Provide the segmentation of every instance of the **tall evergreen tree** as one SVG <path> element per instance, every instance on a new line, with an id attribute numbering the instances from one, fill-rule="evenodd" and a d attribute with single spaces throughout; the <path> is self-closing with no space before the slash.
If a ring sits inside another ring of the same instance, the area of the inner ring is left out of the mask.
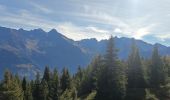
<path id="1" fill-rule="evenodd" d="M 119 60 L 117 56 L 117 49 L 115 48 L 113 36 L 112 38 L 112 35 L 108 42 L 106 54 L 104 58 L 104 65 L 100 73 L 100 75 L 98 81 L 98 87 L 97 91 L 96 100 L 123 100 L 125 95 L 125 73 L 123 69 L 123 66 Z"/>
<path id="2" fill-rule="evenodd" d="M 46 66 L 44 72 L 43 79 L 46 80 L 47 83 L 51 82 L 50 81 L 50 70 L 48 66 Z"/>
<path id="3" fill-rule="evenodd" d="M 27 86 L 26 77 L 24 77 L 22 83 L 22 87 L 23 91 L 26 91 Z"/>
<path id="4" fill-rule="evenodd" d="M 151 62 L 150 69 L 150 87 L 152 88 L 156 88 L 154 89 L 158 88 L 157 89 L 161 86 L 159 85 L 163 85 L 165 82 L 165 76 L 163 64 L 161 57 L 159 54 L 157 45 L 156 45 L 153 50 Z"/>
<path id="5" fill-rule="evenodd" d="M 40 100 L 41 96 L 41 91 L 40 82 L 41 84 L 40 75 L 38 71 L 36 77 L 34 84 L 33 85 L 33 91 L 32 89 L 33 93 L 32 91 L 33 99 L 34 100 Z"/>
<path id="6" fill-rule="evenodd" d="M 71 78 L 69 72 L 67 68 L 64 68 L 62 74 L 60 81 L 61 85 L 61 89 L 63 93 L 66 89 L 70 89 L 71 87 Z"/>
<path id="7" fill-rule="evenodd" d="M 160 54 L 159 56 L 158 47 L 156 44 L 153 50 L 151 62 L 150 69 L 150 81 L 149 79 L 150 84 L 150 88 L 151 92 L 153 92 L 156 96 L 157 97 L 161 100 L 164 100 L 168 98 L 166 97 L 170 98 L 170 97 L 166 96 L 170 94 L 166 91 L 169 91 L 169 87 L 167 86 L 165 85 L 167 85 L 166 80 L 167 80 L 166 76 L 166 72 L 164 67 L 165 67 L 163 63 L 163 59 L 162 61 Z"/>
<path id="8" fill-rule="evenodd" d="M 98 76 L 101 64 L 101 56 L 96 56 L 88 67 L 84 76 L 80 86 L 78 94 L 79 96 L 81 95 L 90 94 L 92 91 L 97 89 L 97 84 Z"/>
<path id="9" fill-rule="evenodd" d="M 23 94 L 22 90 L 20 86 L 20 83 L 19 85 L 17 79 L 13 78 L 11 73 L 9 73 L 11 72 L 7 70 L 4 75 L 4 79 L 2 83 L 2 86 L 0 94 L 0 100 L 23 100 Z"/>
<path id="10" fill-rule="evenodd" d="M 84 73 L 82 68 L 80 67 L 82 66 L 78 66 L 78 68 L 76 74 L 74 76 L 74 82 L 76 89 L 79 89 L 80 87 L 80 85 L 83 79 L 83 75 Z"/>
<path id="11" fill-rule="evenodd" d="M 40 85 L 40 92 L 39 96 L 40 96 L 39 100 L 50 100 L 48 96 L 49 95 L 49 91 L 48 84 L 46 81 L 46 80 L 43 79 Z"/>
<path id="12" fill-rule="evenodd" d="M 59 100 L 59 95 L 60 91 L 59 86 L 60 86 L 59 81 L 59 77 L 57 69 L 55 68 L 54 70 L 52 79 L 51 84 L 51 88 L 49 92 L 50 98 L 53 100 Z"/>
<path id="13" fill-rule="evenodd" d="M 144 100 L 145 98 L 146 93 L 145 92 L 145 83 L 144 74 L 141 61 L 141 57 L 140 59 L 138 48 L 137 49 L 135 41 L 133 41 L 131 50 L 128 60 L 128 82 L 127 80 L 128 84 L 127 87 L 126 100 Z"/>
<path id="14" fill-rule="evenodd" d="M 25 99 L 26 95 L 26 91 L 27 87 L 26 77 L 24 77 L 22 81 L 22 89 L 24 93 L 24 100 L 26 100 L 26 97 Z"/>
<path id="15" fill-rule="evenodd" d="M 27 84 L 26 89 L 24 93 L 24 100 L 33 100 L 32 92 L 31 85 L 29 84 Z"/>

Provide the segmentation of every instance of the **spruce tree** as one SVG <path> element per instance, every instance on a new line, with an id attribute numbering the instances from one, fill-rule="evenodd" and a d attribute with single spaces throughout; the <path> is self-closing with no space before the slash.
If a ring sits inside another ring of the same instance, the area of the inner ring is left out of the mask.
<path id="1" fill-rule="evenodd" d="M 59 100 L 59 95 L 60 91 L 59 86 L 60 86 L 59 81 L 59 77 L 57 69 L 55 67 L 53 74 L 53 75 L 51 83 L 51 87 L 49 93 L 51 99 L 54 100 Z"/>
<path id="2" fill-rule="evenodd" d="M 49 93 L 48 82 L 47 84 L 46 80 L 43 79 L 40 85 L 40 92 L 39 96 L 40 96 L 39 100 L 49 100 L 49 96 L 48 98 Z"/>
<path id="3" fill-rule="evenodd" d="M 165 67 L 163 63 L 163 61 L 160 55 L 159 56 L 158 47 L 156 44 L 153 50 L 151 62 L 150 69 L 150 81 L 149 79 L 150 84 L 150 88 L 151 92 L 155 94 L 157 98 L 161 99 L 159 100 L 164 100 L 168 98 L 169 99 L 170 97 L 168 96 L 169 94 L 169 88 L 170 88 L 168 84 L 167 86 L 167 81 L 165 80 L 167 80 L 166 76 L 166 72 L 164 67 Z"/>
<path id="4" fill-rule="evenodd" d="M 32 88 L 33 88 L 32 92 L 33 91 L 32 93 L 33 97 L 34 100 L 40 100 L 41 96 L 41 89 L 40 82 L 41 84 L 40 75 L 38 71 L 36 77 L 36 78 Z"/>
<path id="5" fill-rule="evenodd" d="M 33 100 L 32 92 L 31 85 L 28 83 L 26 87 L 26 89 L 24 93 L 24 100 Z"/>
<path id="6" fill-rule="evenodd" d="M 22 81 L 22 89 L 24 93 L 24 100 L 26 100 L 26 97 L 25 99 L 26 95 L 26 91 L 27 87 L 26 77 L 24 77 Z"/>
<path id="7" fill-rule="evenodd" d="M 153 88 L 157 89 L 161 86 L 159 85 L 163 85 L 165 82 L 165 76 L 163 64 L 161 57 L 159 54 L 157 45 L 156 44 L 153 50 L 151 62 L 150 69 L 150 87 Z"/>
<path id="8" fill-rule="evenodd" d="M 47 83 L 51 82 L 50 81 L 50 70 L 48 66 L 46 66 L 44 72 L 43 79 L 46 80 Z"/>
<path id="9" fill-rule="evenodd" d="M 7 70 L 4 75 L 4 79 L 1 85 L 2 87 L 1 86 L 0 99 L 3 100 L 23 100 L 23 94 L 22 89 L 18 83 L 17 79 L 16 79 L 12 76 L 11 72 Z"/>
<path id="10" fill-rule="evenodd" d="M 91 92 L 97 89 L 97 84 L 98 76 L 101 64 L 101 56 L 96 56 L 88 67 L 81 83 L 80 86 L 78 93 L 79 96 L 84 95 L 90 94 Z"/>
<path id="11" fill-rule="evenodd" d="M 144 74 L 142 66 L 141 60 L 138 49 L 136 46 L 136 44 L 134 40 L 133 41 L 131 50 L 128 60 L 128 76 L 127 74 L 128 78 L 127 85 L 126 100 L 144 100 L 145 98 L 146 93 L 145 92 L 145 83 Z"/>
<path id="12" fill-rule="evenodd" d="M 98 81 L 98 87 L 97 91 L 96 100 L 123 100 L 125 95 L 125 72 L 124 72 L 122 63 L 120 61 L 117 56 L 117 51 L 118 51 L 115 47 L 113 38 L 112 35 L 108 42 L 106 53 L 104 57 L 104 64 L 101 70 L 100 75 Z"/>
<path id="13" fill-rule="evenodd" d="M 80 67 L 82 66 L 78 66 L 78 68 L 76 74 L 75 73 L 73 80 L 74 78 L 74 84 L 77 90 L 78 89 L 80 88 L 81 81 L 82 83 L 83 75 L 84 73 L 82 68 Z"/>
<path id="14" fill-rule="evenodd" d="M 23 91 L 26 91 L 27 86 L 26 77 L 24 77 L 22 83 L 22 87 Z"/>
<path id="15" fill-rule="evenodd" d="M 69 72 L 67 68 L 64 68 L 62 74 L 60 81 L 61 83 L 61 89 L 63 93 L 66 89 L 70 89 L 71 87 L 71 78 Z"/>

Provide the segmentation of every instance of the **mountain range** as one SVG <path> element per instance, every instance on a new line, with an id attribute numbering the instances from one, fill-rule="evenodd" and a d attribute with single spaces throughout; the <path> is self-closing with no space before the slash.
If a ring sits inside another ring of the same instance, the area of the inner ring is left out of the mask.
<path id="1" fill-rule="evenodd" d="M 0 74 L 3 74 L 4 70 L 9 69 L 13 72 L 17 73 L 31 77 L 38 71 L 39 71 L 43 70 L 45 66 L 49 66 L 52 68 L 56 68 L 60 70 L 64 67 L 68 67 L 71 72 L 74 73 L 79 65 L 83 67 L 89 64 L 91 60 L 95 55 L 100 54 L 104 54 L 106 47 L 107 41 L 109 40 L 104 40 L 98 41 L 94 38 L 90 39 L 86 39 L 78 41 L 73 41 L 75 40 L 70 39 L 53 29 L 48 32 L 46 32 L 41 29 L 28 30 L 20 29 L 13 29 L 4 27 L 0 27 Z M 119 50 L 118 55 L 120 59 L 126 59 L 128 56 L 133 38 L 127 38 L 123 37 L 119 38 L 114 36 L 115 44 L 118 49 Z M 135 40 L 138 47 L 140 51 L 140 55 L 143 57 L 147 58 L 151 56 L 152 49 L 154 45 L 147 43 L 141 40 Z M 165 46 L 160 44 L 154 44 L 159 46 L 159 50 L 161 55 L 170 55 L 170 47 Z"/>

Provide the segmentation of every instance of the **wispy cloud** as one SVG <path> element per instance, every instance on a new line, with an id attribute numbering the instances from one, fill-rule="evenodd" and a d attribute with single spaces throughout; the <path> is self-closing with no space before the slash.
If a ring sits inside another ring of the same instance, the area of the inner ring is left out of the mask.
<path id="1" fill-rule="evenodd" d="M 50 9 L 42 5 L 31 2 L 29 3 L 33 6 L 31 7 L 35 7 L 33 8 L 39 12 L 43 12 L 47 14 L 53 13 L 53 10 Z"/>
<path id="2" fill-rule="evenodd" d="M 164 35 L 160 34 L 155 35 L 155 37 L 159 39 L 164 42 L 168 39 L 170 39 L 170 33 L 165 33 Z"/>
<path id="3" fill-rule="evenodd" d="M 42 28 L 47 31 L 51 30 L 53 28 L 57 29 L 60 32 L 66 36 L 75 40 L 78 40 L 88 38 L 96 38 L 100 40 L 106 38 L 107 38 L 109 31 L 97 28 L 98 27 L 90 26 L 79 26 L 74 24 L 70 22 L 57 22 L 44 19 L 40 16 L 31 14 L 29 11 L 25 10 L 20 10 L 18 15 L 13 14 L 9 13 L 5 13 L 9 16 L 6 16 L 0 15 L 0 21 L 3 22 L 16 24 L 16 26 L 25 26 L 28 28 L 26 29 L 31 29 L 32 27 L 37 28 Z"/>
<path id="4" fill-rule="evenodd" d="M 99 40 L 108 38 L 109 35 L 107 30 L 103 30 L 93 26 L 84 27 L 82 26 L 78 26 L 73 24 L 69 22 L 64 22 L 66 23 L 60 23 L 57 27 L 58 31 L 62 33 L 68 37 L 73 38 L 71 39 L 77 40 L 89 38 L 97 38 Z"/>
<path id="5" fill-rule="evenodd" d="M 60 32 L 68 37 L 73 39 L 78 40 L 86 38 L 96 38 L 99 40 L 107 38 L 111 34 L 115 36 L 133 37 L 138 39 L 142 39 L 153 43 L 158 42 L 155 40 L 161 40 L 160 43 L 170 44 L 169 43 L 170 19 L 169 13 L 170 7 L 170 1 L 164 0 L 160 1 L 160 0 L 148 0 L 116 0 L 92 0 L 94 1 L 88 0 L 73 0 L 63 1 L 65 0 L 48 1 L 44 0 L 40 2 L 38 1 L 32 0 L 19 2 L 18 0 L 14 0 L 9 3 L 8 1 L 2 0 L 0 7 L 1 14 L 0 15 L 0 25 L 17 28 L 23 28 L 27 29 L 38 28 L 42 28 L 47 31 L 53 28 L 55 28 Z M 149 38 L 154 38 L 153 41 Z M 17 5 L 21 3 L 23 5 Z"/>

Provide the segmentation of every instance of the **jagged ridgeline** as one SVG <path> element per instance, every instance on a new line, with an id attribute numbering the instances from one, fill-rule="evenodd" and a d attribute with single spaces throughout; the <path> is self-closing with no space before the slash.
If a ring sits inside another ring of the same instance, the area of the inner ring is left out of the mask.
<path id="1" fill-rule="evenodd" d="M 98 55 L 93 59 L 89 65 L 83 68 L 80 66 L 78 66 L 76 72 L 73 74 L 71 74 L 69 69 L 65 67 L 60 72 L 57 68 L 51 69 L 47 66 L 45 67 L 43 75 L 36 73 L 36 79 L 31 80 L 27 77 L 22 77 L 12 74 L 9 69 L 5 71 L 3 79 L 0 82 L 0 100 L 170 100 L 170 57 L 166 56 L 161 56 L 159 52 L 158 45 L 155 45 L 152 49 L 151 56 L 147 58 L 140 57 L 140 50 L 135 40 L 132 40 L 131 43 L 130 52 L 127 58 L 123 60 L 119 58 L 118 53 L 120 50 L 117 49 L 115 45 L 115 38 L 111 37 L 107 43 L 106 49 L 104 54 Z"/>
<path id="2" fill-rule="evenodd" d="M 86 39 L 78 41 L 76 41 L 72 40 L 61 34 L 54 29 L 48 32 L 46 32 L 41 29 L 36 29 L 28 31 L 29 30 L 17 29 L 19 30 L 9 28 L 1 27 L 0 28 L 0 79 L 2 79 L 3 74 L 6 69 L 8 69 L 13 73 L 18 73 L 18 74 L 23 76 L 27 76 L 31 78 L 35 76 L 37 71 L 41 71 L 42 72 L 46 65 L 50 65 L 49 66 L 52 71 L 55 67 L 56 68 L 60 71 L 65 67 L 69 68 L 70 73 L 75 73 L 78 65 L 82 66 L 83 67 L 87 66 L 91 61 L 94 56 L 98 54 L 104 55 L 107 47 L 106 45 L 108 41 L 109 40 L 104 40 L 98 41 L 95 39 Z M 115 45 L 115 46 L 119 51 L 118 53 L 117 51 L 117 56 L 122 60 L 126 60 L 128 57 L 129 53 L 131 49 L 131 41 L 134 39 L 129 38 L 121 37 L 123 38 L 114 37 Z M 138 46 L 140 56 L 144 58 L 150 58 L 151 56 L 154 45 L 149 44 L 140 40 L 133 40 L 136 42 L 137 48 Z M 159 51 L 160 55 L 164 56 L 165 55 L 170 55 L 170 48 L 162 45 L 161 44 L 157 44 Z"/>

